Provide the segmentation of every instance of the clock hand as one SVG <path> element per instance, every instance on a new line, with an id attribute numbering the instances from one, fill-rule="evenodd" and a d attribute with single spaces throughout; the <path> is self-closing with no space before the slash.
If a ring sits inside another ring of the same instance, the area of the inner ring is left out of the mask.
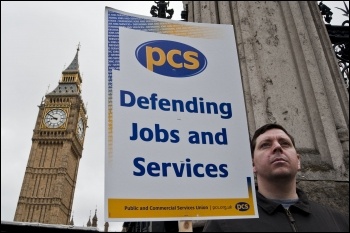
<path id="1" fill-rule="evenodd" d="M 51 119 L 53 119 L 57 120 L 57 117 L 55 117 L 49 113 L 47 114 L 53 118 Z"/>

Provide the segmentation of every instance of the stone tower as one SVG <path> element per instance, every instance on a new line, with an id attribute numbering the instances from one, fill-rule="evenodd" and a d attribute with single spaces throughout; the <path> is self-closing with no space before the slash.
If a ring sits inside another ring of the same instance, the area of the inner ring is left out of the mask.
<path id="1" fill-rule="evenodd" d="M 14 221 L 27 222 L 36 222 L 48 224 L 62 224 L 69 225 L 79 165 L 82 156 L 85 133 L 87 126 L 87 113 L 81 95 L 81 88 L 82 78 L 80 74 L 78 61 L 79 45 L 76 54 L 70 65 L 63 71 L 57 87 L 51 92 L 47 94 L 39 106 L 39 111 L 34 130 L 32 140 L 32 144 L 15 214 Z"/>

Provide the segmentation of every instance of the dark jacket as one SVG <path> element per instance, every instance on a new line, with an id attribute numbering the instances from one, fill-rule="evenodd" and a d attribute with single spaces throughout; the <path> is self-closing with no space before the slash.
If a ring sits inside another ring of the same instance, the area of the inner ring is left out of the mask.
<path id="1" fill-rule="evenodd" d="M 306 232 L 349 232 L 349 220 L 347 216 L 328 207 L 322 206 L 321 204 L 308 200 L 306 194 L 298 188 L 297 193 L 299 198 L 298 202 L 290 206 L 288 211 L 281 205 L 266 198 L 258 192 L 256 192 L 258 208 L 259 218 L 243 219 L 208 220 L 202 232 L 289 232 L 293 231 Z"/>

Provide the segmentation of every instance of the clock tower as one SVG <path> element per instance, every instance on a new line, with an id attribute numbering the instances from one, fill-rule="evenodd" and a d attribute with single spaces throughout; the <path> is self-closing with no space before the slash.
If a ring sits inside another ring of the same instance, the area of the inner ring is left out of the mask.
<path id="1" fill-rule="evenodd" d="M 42 102 L 39 106 L 39 111 L 32 138 L 32 144 L 15 214 L 14 221 L 27 222 L 36 222 L 48 224 L 61 224 L 68 225 L 72 209 L 74 195 L 80 159 L 82 155 L 85 133 L 87 126 L 87 113 L 81 95 L 81 88 L 82 78 L 80 74 L 78 61 L 79 45 L 76 54 L 72 62 L 63 72 L 57 87 L 51 92 L 46 94 Z"/>

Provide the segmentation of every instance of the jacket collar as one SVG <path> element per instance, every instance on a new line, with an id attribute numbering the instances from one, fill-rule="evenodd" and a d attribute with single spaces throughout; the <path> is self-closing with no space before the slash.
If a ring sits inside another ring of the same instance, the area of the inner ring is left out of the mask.
<path id="1" fill-rule="evenodd" d="M 258 200 L 257 204 L 269 214 L 271 214 L 277 210 L 279 208 L 283 208 L 283 206 L 282 205 L 264 197 L 261 193 L 258 192 L 258 188 L 256 194 Z M 299 199 L 298 202 L 291 206 L 290 208 L 296 208 L 303 212 L 307 213 L 311 213 L 310 204 L 306 194 L 300 189 L 297 188 L 296 191 Z"/>

